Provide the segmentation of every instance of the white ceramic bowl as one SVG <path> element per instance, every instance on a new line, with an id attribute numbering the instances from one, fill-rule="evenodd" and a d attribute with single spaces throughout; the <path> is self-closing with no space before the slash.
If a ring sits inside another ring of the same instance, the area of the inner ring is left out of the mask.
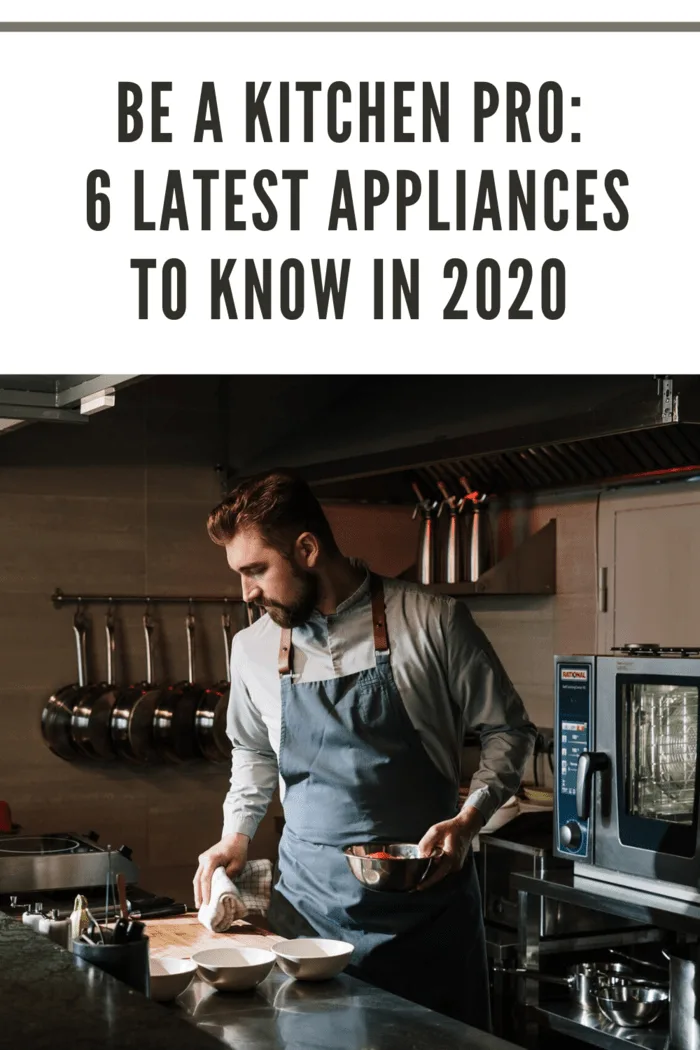
<path id="1" fill-rule="evenodd" d="M 192 959 L 196 965 L 200 976 L 208 983 L 220 990 L 241 991 L 253 988 L 263 981 L 269 974 L 275 962 L 275 956 L 272 951 L 257 948 L 242 947 L 232 948 L 210 949 L 193 954 Z"/>
<path id="2" fill-rule="evenodd" d="M 196 966 L 192 960 L 169 957 L 158 958 L 154 957 L 150 959 L 150 996 L 152 1000 L 164 1002 L 172 1000 L 187 988 L 195 976 Z"/>
<path id="3" fill-rule="evenodd" d="M 282 940 L 275 943 L 272 949 L 277 959 L 278 964 L 284 973 L 299 980 L 322 980 L 331 978 L 343 971 L 348 964 L 354 949 L 352 944 L 342 941 L 318 938 L 300 938 L 288 940 Z"/>

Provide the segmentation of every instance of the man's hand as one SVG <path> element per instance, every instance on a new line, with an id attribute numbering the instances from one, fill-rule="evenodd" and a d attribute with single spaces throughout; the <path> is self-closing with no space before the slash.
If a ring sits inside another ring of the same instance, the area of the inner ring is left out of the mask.
<path id="1" fill-rule="evenodd" d="M 474 806 L 466 806 L 454 819 L 441 822 L 431 827 L 420 841 L 419 848 L 422 856 L 428 856 L 437 848 L 442 849 L 444 855 L 435 865 L 430 874 L 417 888 L 421 892 L 445 878 L 449 873 L 460 871 L 468 854 L 471 841 L 484 824 L 484 818 Z"/>
<path id="2" fill-rule="evenodd" d="M 210 899 L 212 875 L 218 867 L 223 866 L 231 879 L 235 878 L 240 872 L 246 863 L 249 837 L 241 834 L 230 834 L 222 837 L 220 841 L 199 856 L 199 865 L 193 881 L 195 905 L 198 909 L 203 903 L 208 904 Z"/>

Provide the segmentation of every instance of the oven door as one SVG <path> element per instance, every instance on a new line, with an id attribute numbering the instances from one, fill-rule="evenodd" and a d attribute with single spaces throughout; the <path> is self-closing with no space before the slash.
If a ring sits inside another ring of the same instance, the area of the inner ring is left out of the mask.
<path id="1" fill-rule="evenodd" d="M 697 746 L 700 691 L 700 662 L 692 659 L 633 659 L 602 658 L 598 662 L 596 706 L 596 750 L 609 754 L 608 772 L 599 777 L 596 805 L 594 858 L 597 865 L 638 876 L 700 890 L 700 854 L 698 848 L 698 763 Z"/>

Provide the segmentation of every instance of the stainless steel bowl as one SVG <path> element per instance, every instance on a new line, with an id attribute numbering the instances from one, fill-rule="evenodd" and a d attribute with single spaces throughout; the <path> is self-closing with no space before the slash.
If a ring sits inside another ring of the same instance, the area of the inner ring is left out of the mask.
<path id="1" fill-rule="evenodd" d="M 653 1024 L 668 1005 L 668 993 L 664 989 L 629 986 L 599 989 L 595 997 L 600 1011 L 611 1023 L 623 1027 L 641 1027 Z"/>
<path id="2" fill-rule="evenodd" d="M 417 844 L 397 843 L 369 843 L 346 846 L 343 851 L 353 874 L 363 885 L 375 890 L 390 892 L 406 892 L 416 889 L 429 874 L 436 863 L 443 855 L 442 850 L 437 850 L 429 857 L 421 857 Z M 367 854 L 382 852 L 391 854 L 391 859 L 374 859 Z"/>

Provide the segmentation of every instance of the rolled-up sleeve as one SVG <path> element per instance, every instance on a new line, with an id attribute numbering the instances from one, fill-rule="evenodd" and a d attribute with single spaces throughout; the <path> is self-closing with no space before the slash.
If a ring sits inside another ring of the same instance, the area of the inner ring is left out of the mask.
<path id="1" fill-rule="evenodd" d="M 277 784 L 278 768 L 276 757 L 271 746 L 267 729 L 247 689 L 240 668 L 241 652 L 234 635 L 231 660 L 231 684 L 227 716 L 227 733 L 233 745 L 230 787 L 223 804 L 223 834 L 242 833 L 252 838 L 267 809 Z"/>
<path id="2" fill-rule="evenodd" d="M 471 791 L 466 804 L 478 809 L 485 821 L 518 790 L 526 763 L 531 753 L 536 735 L 536 728 L 530 720 L 519 696 L 487 638 L 474 621 L 465 603 L 456 601 L 452 606 L 447 631 L 448 655 L 448 673 L 452 698 L 462 712 L 464 728 L 479 733 L 481 746 L 480 764 L 472 780 Z"/>

